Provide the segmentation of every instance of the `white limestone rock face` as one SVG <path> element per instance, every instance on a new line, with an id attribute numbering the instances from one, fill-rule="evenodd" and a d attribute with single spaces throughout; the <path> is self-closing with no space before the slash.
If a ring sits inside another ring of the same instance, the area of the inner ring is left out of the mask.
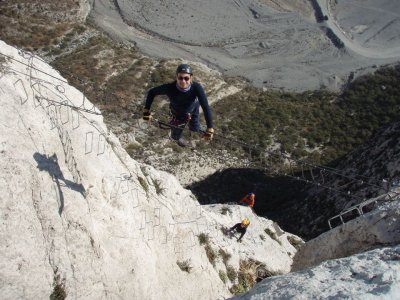
<path id="1" fill-rule="evenodd" d="M 370 212 L 322 234 L 316 238 L 307 242 L 296 254 L 292 268 L 293 271 L 316 265 L 326 260 L 344 257 L 385 245 L 396 245 L 400 243 L 400 201 L 396 200 L 381 206 Z"/>
<path id="2" fill-rule="evenodd" d="M 74 299 L 221 299 L 230 296 L 229 286 L 220 279 L 218 266 L 213 266 L 208 259 L 204 247 L 200 245 L 197 236 L 201 233 L 209 234 L 212 245 L 217 249 L 222 248 L 232 253 L 232 264 L 254 256 L 282 273 L 288 272 L 296 249 L 286 241 L 289 234 L 279 231 L 281 244 L 266 238 L 265 243 L 255 242 L 257 233 L 251 229 L 241 245 L 220 235 L 220 228 L 240 221 L 240 215 L 220 218 L 221 213 L 202 208 L 189 190 L 183 189 L 174 176 L 138 163 L 129 157 L 118 140 L 105 126 L 100 112 L 77 90 L 69 85 L 58 73 L 37 57 L 20 52 L 0 41 L 0 212 L 1 216 L 0 243 L 0 299 L 44 299 L 57 292 Z M 278 230 L 278 226 L 267 220 L 261 221 L 254 215 L 252 223 L 265 222 L 262 226 Z M 177 262 L 190 261 L 190 273 L 181 270 Z M 245 209 L 232 207 L 233 211 Z"/>
<path id="3" fill-rule="evenodd" d="M 8 55 L 2 62 L 0 83 L 1 103 L 0 118 L 1 122 L 0 159 L 2 172 L 0 177 L 2 226 L 0 247 L 1 265 L 1 285 L 0 294 L 2 299 L 28 298 L 33 299 L 48 298 L 57 284 L 64 289 L 68 297 L 82 299 L 120 298 L 129 299 L 176 299 L 177 294 L 184 298 L 202 299 L 230 295 L 195 240 L 197 223 L 208 221 L 201 215 L 201 208 L 188 191 L 182 188 L 174 177 L 139 164 L 129 158 L 113 134 L 108 131 L 98 110 L 78 91 L 67 84 L 63 78 L 38 58 L 22 53 L 1 43 L 1 53 Z M 176 261 L 191 258 L 193 271 L 189 274 L 180 270 Z"/>
<path id="4" fill-rule="evenodd" d="M 263 280 L 247 293 L 231 299 L 255 300 L 262 299 L 398 299 L 400 292 L 400 246 L 394 246 L 370 251 L 345 258 L 327 261 L 316 267 L 307 269 L 302 271 L 274 277 Z"/>

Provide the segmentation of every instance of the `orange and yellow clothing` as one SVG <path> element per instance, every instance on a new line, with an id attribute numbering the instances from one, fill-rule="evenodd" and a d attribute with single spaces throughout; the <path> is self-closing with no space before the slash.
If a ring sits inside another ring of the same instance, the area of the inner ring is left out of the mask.
<path id="1" fill-rule="evenodd" d="M 239 203 L 244 203 L 251 207 L 255 206 L 254 205 L 255 199 L 255 195 L 254 193 L 250 193 L 248 194 L 239 201 Z"/>

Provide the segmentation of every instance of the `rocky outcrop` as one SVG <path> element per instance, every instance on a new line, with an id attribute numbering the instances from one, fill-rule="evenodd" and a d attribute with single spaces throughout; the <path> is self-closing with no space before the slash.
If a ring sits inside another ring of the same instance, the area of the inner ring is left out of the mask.
<path id="1" fill-rule="evenodd" d="M 343 225 L 323 234 L 316 238 L 304 244 L 296 254 L 294 260 L 291 273 L 284 275 L 265 279 L 248 292 L 234 298 L 250 300 L 261 299 L 300 299 L 355 298 L 359 299 L 364 298 L 395 299 L 400 291 L 400 224 L 399 220 L 400 212 L 400 203 L 397 199 L 375 210 Z"/>
<path id="2" fill-rule="evenodd" d="M 264 280 L 247 293 L 231 299 L 244 299 L 248 300 L 269 299 L 379 299 L 397 299 L 400 292 L 400 283 L 399 279 L 400 267 L 400 246 L 394 246 L 373 250 L 359 254 L 350 257 L 327 261 L 316 267 L 293 273 Z"/>
<path id="3" fill-rule="evenodd" d="M 316 238 L 307 242 L 296 254 L 292 268 L 293 272 L 299 270 L 319 264 L 325 261 L 348 256 L 386 245 L 396 245 L 400 243 L 400 202 L 397 200 L 394 201 L 378 208 L 370 213 L 366 214 L 322 234 Z"/>

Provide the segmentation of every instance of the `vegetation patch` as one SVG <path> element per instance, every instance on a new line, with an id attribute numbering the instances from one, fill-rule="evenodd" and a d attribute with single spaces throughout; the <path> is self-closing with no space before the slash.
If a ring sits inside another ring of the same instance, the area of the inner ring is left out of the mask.
<path id="1" fill-rule="evenodd" d="M 209 238 L 208 234 L 202 233 L 201 232 L 198 236 L 198 238 L 200 245 L 210 244 L 209 243 Z"/>
<path id="2" fill-rule="evenodd" d="M 276 232 L 274 232 L 268 228 L 265 228 L 264 231 L 274 240 L 280 244 L 281 244 L 281 242 L 278 238 L 276 234 Z"/>
<path id="3" fill-rule="evenodd" d="M 159 180 L 152 180 L 153 182 L 153 184 L 156 190 L 156 193 L 159 195 L 163 193 L 165 189 L 161 186 L 161 181 Z"/>
<path id="4" fill-rule="evenodd" d="M 258 261 L 251 259 L 247 260 L 241 260 L 239 264 L 238 279 L 238 283 L 233 285 L 229 290 L 234 294 L 239 294 L 249 290 L 255 285 L 255 283 L 260 281 L 265 278 L 277 275 L 279 273 L 268 270 L 264 264 Z"/>
<path id="5" fill-rule="evenodd" d="M 189 273 L 190 273 L 190 272 L 192 268 L 191 264 L 191 260 L 189 259 L 182 261 L 177 261 L 177 264 L 181 270 L 186 272 Z"/>
<path id="6" fill-rule="evenodd" d="M 53 287 L 53 291 L 51 295 L 50 296 L 50 300 L 62 300 L 66 299 L 67 295 L 66 291 L 65 290 L 65 286 L 64 282 L 60 279 L 60 275 L 58 273 L 57 275 L 55 274 L 54 278 Z"/>
<path id="7" fill-rule="evenodd" d="M 224 284 L 227 282 L 228 278 L 226 273 L 222 270 L 219 271 L 219 276 L 221 280 Z"/>
<path id="8" fill-rule="evenodd" d="M 237 277 L 237 273 L 234 267 L 230 265 L 229 265 L 226 267 L 228 279 L 232 282 L 234 282 L 235 281 Z"/>
<path id="9" fill-rule="evenodd" d="M 130 157 L 135 158 L 136 154 L 140 153 L 143 149 L 143 148 L 140 144 L 136 143 L 129 143 L 125 148 Z"/>
<path id="10" fill-rule="evenodd" d="M 140 176 L 137 177 L 140 184 L 146 192 L 146 194 L 149 190 L 149 187 L 147 183 L 146 179 Z"/>
<path id="11" fill-rule="evenodd" d="M 225 206 L 223 207 L 222 207 L 220 211 L 222 215 L 227 215 L 228 212 L 231 216 L 232 215 L 232 211 L 229 207 Z"/>
<path id="12" fill-rule="evenodd" d="M 250 288 L 247 286 L 247 282 L 244 279 L 244 277 L 239 277 L 239 283 L 237 284 L 235 284 L 229 289 L 231 293 L 236 295 L 241 294 L 247 291 Z"/>
<path id="13" fill-rule="evenodd" d="M 0 38 L 9 44 L 31 51 L 57 49 L 64 47 L 64 39 L 67 33 L 74 34 L 78 32 L 78 16 L 77 12 L 80 8 L 80 1 L 70 0 L 59 1 L 45 0 L 38 1 L 22 0 L 15 1 L 13 0 L 2 0 L 0 8 Z"/>
<path id="14" fill-rule="evenodd" d="M 210 240 L 208 234 L 202 233 L 198 235 L 198 238 L 200 245 L 204 245 L 204 246 L 206 253 L 208 259 L 213 266 L 215 266 L 215 263 L 218 255 L 216 251 L 214 250 L 210 244 Z"/>
<path id="15" fill-rule="evenodd" d="M 208 259 L 211 264 L 215 267 L 216 262 L 218 255 L 218 253 L 214 250 L 210 244 L 206 244 L 205 247 L 206 254 Z"/>
<path id="16" fill-rule="evenodd" d="M 258 145 L 260 149 L 264 149 L 275 143 L 279 146 L 279 151 L 290 153 L 293 158 L 310 160 L 323 165 L 330 164 L 367 140 L 378 127 L 397 120 L 400 98 L 396 96 L 400 94 L 400 66 L 381 68 L 373 74 L 360 77 L 353 82 L 340 94 L 330 92 L 322 90 L 297 93 L 275 91 L 271 90 L 265 91 L 252 87 L 248 87 L 236 94 L 227 97 L 217 102 L 213 108 L 215 114 L 225 116 L 214 121 L 221 135 L 244 141 L 251 145 Z M 277 161 L 276 166 L 282 169 L 283 165 L 281 161 Z M 248 147 L 244 149 L 234 149 L 249 152 Z"/>

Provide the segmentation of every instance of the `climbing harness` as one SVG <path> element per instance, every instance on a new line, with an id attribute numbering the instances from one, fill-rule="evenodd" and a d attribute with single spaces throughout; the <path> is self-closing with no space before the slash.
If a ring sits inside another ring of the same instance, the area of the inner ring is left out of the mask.
<path id="1" fill-rule="evenodd" d="M 191 115 L 190 113 L 186 113 L 186 114 L 182 116 L 178 116 L 174 114 L 171 111 L 171 117 L 168 123 L 172 128 L 183 128 L 181 129 L 185 128 L 190 121 L 191 119 Z"/>

